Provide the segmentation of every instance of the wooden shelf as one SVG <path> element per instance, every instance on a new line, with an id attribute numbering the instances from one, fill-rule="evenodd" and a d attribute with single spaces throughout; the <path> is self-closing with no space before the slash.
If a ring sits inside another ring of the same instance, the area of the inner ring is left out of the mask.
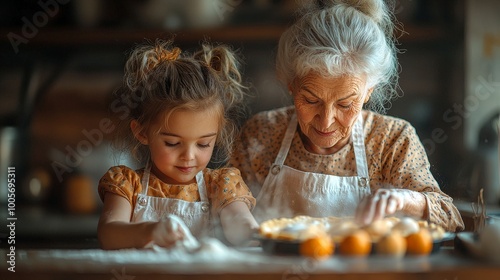
<path id="1" fill-rule="evenodd" d="M 287 26 L 283 25 L 264 25 L 260 26 L 237 26 L 203 29 L 168 30 L 160 29 L 149 29 L 107 28 L 87 29 L 68 27 L 39 28 L 39 33 L 31 38 L 27 38 L 27 43 L 18 45 L 20 49 L 26 48 L 28 49 L 46 46 L 59 47 L 83 47 L 128 46 L 139 43 L 145 40 L 154 40 L 158 38 L 168 39 L 174 36 L 177 43 L 184 44 L 190 44 L 197 43 L 206 38 L 213 42 L 242 42 L 247 43 L 270 42 L 277 42 L 282 33 L 286 30 Z M 410 25 L 404 27 L 404 33 L 397 31 L 400 43 L 418 43 L 435 42 L 445 38 L 450 35 L 442 29 L 435 26 L 416 26 Z M 22 37 L 22 33 L 20 28 L 12 29 L 0 28 L 0 34 L 4 34 L 0 40 L 0 44 L 5 45 L 10 43 L 8 34 L 12 32 Z"/>
<path id="2" fill-rule="evenodd" d="M 40 29 L 38 34 L 34 36 L 25 44 L 21 44 L 18 48 L 34 48 L 46 46 L 63 47 L 103 46 L 130 45 L 142 42 L 145 40 L 154 40 L 158 38 L 168 39 L 175 35 L 175 40 L 182 44 L 198 43 L 205 38 L 213 42 L 243 42 L 247 43 L 269 41 L 277 41 L 282 33 L 286 28 L 286 26 L 242 26 L 238 27 L 226 27 L 207 29 L 201 29 L 179 30 L 172 31 L 160 29 L 138 29 L 116 28 L 80 29 L 68 27 Z M 2 28 L 0 33 L 5 35 L 1 37 L 0 44 L 10 44 L 7 34 L 13 32 L 18 35 L 22 35 L 20 28 L 17 30 Z"/>

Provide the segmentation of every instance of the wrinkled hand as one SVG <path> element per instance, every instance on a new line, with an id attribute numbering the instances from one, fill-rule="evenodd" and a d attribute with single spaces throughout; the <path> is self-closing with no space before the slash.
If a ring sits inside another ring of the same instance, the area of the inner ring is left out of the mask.
<path id="1" fill-rule="evenodd" d="M 374 221 L 382 219 L 386 216 L 394 214 L 398 212 L 402 212 L 408 215 L 422 217 L 426 206 L 426 200 L 424 196 L 418 192 L 405 189 L 386 189 L 382 188 L 377 190 L 373 193 L 362 200 L 356 211 L 355 220 L 362 225 L 368 225 Z"/>
<path id="2" fill-rule="evenodd" d="M 170 215 L 164 219 L 160 221 L 155 224 L 152 231 L 153 241 L 154 244 L 163 247 L 170 247 L 174 245 L 179 241 L 186 241 L 184 240 L 192 241 L 194 238 L 191 234 L 189 230 L 184 223 L 180 218 L 174 215 Z"/>

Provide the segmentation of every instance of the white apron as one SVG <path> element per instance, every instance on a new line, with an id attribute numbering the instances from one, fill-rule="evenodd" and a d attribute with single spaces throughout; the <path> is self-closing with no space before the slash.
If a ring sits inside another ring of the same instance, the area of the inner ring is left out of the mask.
<path id="1" fill-rule="evenodd" d="M 210 224 L 210 207 L 202 171 L 198 172 L 196 179 L 200 196 L 200 202 L 190 202 L 178 199 L 156 197 L 147 195 L 150 173 L 150 164 L 148 164 L 145 169 L 142 179 L 142 191 L 138 195 L 132 218 L 132 222 L 159 221 L 165 218 L 170 214 L 175 215 L 182 219 L 193 235 L 198 238 L 205 235 L 212 236 Z"/>
<path id="2" fill-rule="evenodd" d="M 300 215 L 305 215 L 314 217 L 341 216 L 354 216 L 357 207 L 361 199 L 370 193 L 369 180 L 363 133 L 363 121 L 361 113 L 354 124 L 351 137 L 353 144 L 357 170 L 357 176 L 348 176 L 344 177 L 308 172 L 297 170 L 285 165 L 284 162 L 290 148 L 297 126 L 297 119 L 294 113 L 289 124 L 278 155 L 267 176 L 257 198 L 257 204 L 253 213 L 259 223 L 268 219 L 284 217 L 288 218 Z"/>

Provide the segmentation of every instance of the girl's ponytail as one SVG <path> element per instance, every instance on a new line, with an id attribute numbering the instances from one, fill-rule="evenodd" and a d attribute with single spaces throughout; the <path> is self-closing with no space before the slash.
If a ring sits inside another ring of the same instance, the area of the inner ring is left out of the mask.
<path id="1" fill-rule="evenodd" d="M 195 54 L 195 58 L 201 61 L 211 69 L 216 72 L 222 83 L 224 83 L 226 89 L 223 93 L 226 101 L 225 107 L 229 109 L 235 105 L 240 104 L 243 100 L 246 87 L 242 83 L 242 79 L 239 70 L 240 64 L 235 54 L 227 47 L 223 45 L 213 47 L 208 44 L 203 44 L 202 49 Z"/>

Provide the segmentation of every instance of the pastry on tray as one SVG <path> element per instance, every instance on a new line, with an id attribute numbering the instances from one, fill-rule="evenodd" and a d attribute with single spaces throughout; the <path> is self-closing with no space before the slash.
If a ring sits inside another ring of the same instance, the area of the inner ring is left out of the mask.
<path id="1" fill-rule="evenodd" d="M 384 236 L 394 231 L 398 231 L 401 235 L 405 237 L 418 231 L 422 228 L 426 228 L 431 234 L 433 240 L 439 240 L 443 238 L 445 234 L 445 230 L 438 225 L 424 221 L 418 221 L 412 218 L 406 217 L 401 218 L 393 217 L 387 217 L 381 220 L 375 221 L 369 225 L 365 226 L 360 226 L 350 217 L 343 218 L 335 217 L 326 217 L 318 218 L 306 216 L 298 216 L 291 218 L 283 218 L 273 219 L 265 221 L 260 224 L 259 233 L 261 237 L 272 239 L 294 241 L 302 241 L 315 236 L 326 234 L 330 236 L 334 242 L 338 242 L 348 235 L 359 229 L 365 230 L 369 234 L 371 239 L 374 243 Z"/>

